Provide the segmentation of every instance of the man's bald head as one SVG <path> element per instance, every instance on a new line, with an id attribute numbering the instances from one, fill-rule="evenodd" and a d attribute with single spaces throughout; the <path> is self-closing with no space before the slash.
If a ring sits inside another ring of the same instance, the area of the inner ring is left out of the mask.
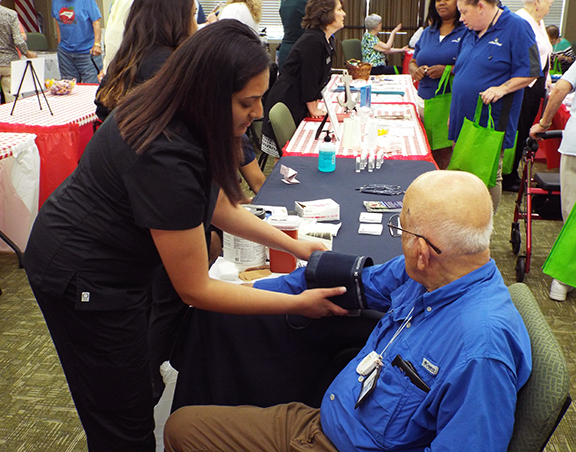
<path id="1" fill-rule="evenodd" d="M 404 198 L 403 221 L 406 228 L 426 236 L 443 251 L 459 254 L 474 254 L 488 249 L 492 230 L 492 215 L 493 211 L 491 197 L 484 183 L 476 176 L 466 172 L 448 171 L 431 171 L 420 176 L 409 186 Z"/>

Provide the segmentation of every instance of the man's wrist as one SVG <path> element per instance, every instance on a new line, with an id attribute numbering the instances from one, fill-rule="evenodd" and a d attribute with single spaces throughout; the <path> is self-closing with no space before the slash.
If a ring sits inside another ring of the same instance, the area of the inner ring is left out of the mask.
<path id="1" fill-rule="evenodd" d="M 94 43 L 94 46 L 101 47 L 101 44 L 99 43 Z"/>
<path id="2" fill-rule="evenodd" d="M 550 128 L 551 124 L 550 122 L 548 125 L 543 124 L 541 119 L 538 123 L 538 124 L 541 128 L 546 129 Z"/>

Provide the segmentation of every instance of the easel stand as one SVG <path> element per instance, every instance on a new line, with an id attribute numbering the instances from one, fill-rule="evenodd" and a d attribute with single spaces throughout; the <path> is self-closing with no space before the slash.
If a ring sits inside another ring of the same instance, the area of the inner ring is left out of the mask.
<path id="1" fill-rule="evenodd" d="M 32 79 L 34 84 L 35 90 L 39 105 L 40 110 L 42 110 L 41 101 L 40 102 L 39 92 L 41 92 L 47 105 L 51 115 L 53 116 L 53 113 L 50 107 L 44 92 L 41 84 L 31 61 L 27 59 L 25 69 L 20 82 L 19 86 L 13 105 L 10 115 L 12 116 L 18 99 L 20 94 L 23 83 L 27 72 L 30 68 Z"/>

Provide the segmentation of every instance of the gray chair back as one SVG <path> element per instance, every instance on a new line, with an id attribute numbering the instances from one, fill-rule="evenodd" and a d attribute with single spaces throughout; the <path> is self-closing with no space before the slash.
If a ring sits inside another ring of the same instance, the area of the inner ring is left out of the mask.
<path id="1" fill-rule="evenodd" d="M 348 39 L 341 42 L 343 53 L 344 59 L 344 63 L 351 59 L 362 61 L 362 57 L 361 42 L 359 39 Z"/>
<path id="2" fill-rule="evenodd" d="M 269 119 L 277 141 L 280 151 L 283 149 L 286 144 L 292 137 L 297 128 L 291 113 L 287 106 L 281 102 L 277 102 L 271 109 L 269 113 Z"/>
<path id="3" fill-rule="evenodd" d="M 44 34 L 35 32 L 27 32 L 27 45 L 30 50 L 35 51 L 48 51 L 49 49 L 48 43 L 46 38 Z"/>
<path id="4" fill-rule="evenodd" d="M 562 350 L 541 311 L 537 301 L 528 286 L 517 282 L 509 287 L 512 300 L 522 317 L 531 340 L 533 368 L 530 378 L 518 394 L 513 434 L 507 452 L 542 452 L 571 402 L 569 391 L 569 375 L 567 365 Z"/>

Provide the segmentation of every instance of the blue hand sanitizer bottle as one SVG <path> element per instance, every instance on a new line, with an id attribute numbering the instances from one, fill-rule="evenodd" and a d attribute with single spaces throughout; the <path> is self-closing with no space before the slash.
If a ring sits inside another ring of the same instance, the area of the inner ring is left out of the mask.
<path id="1" fill-rule="evenodd" d="M 331 172 L 335 171 L 336 161 L 336 149 L 331 137 L 329 133 L 326 133 L 324 140 L 319 146 L 318 169 L 322 172 Z"/>

